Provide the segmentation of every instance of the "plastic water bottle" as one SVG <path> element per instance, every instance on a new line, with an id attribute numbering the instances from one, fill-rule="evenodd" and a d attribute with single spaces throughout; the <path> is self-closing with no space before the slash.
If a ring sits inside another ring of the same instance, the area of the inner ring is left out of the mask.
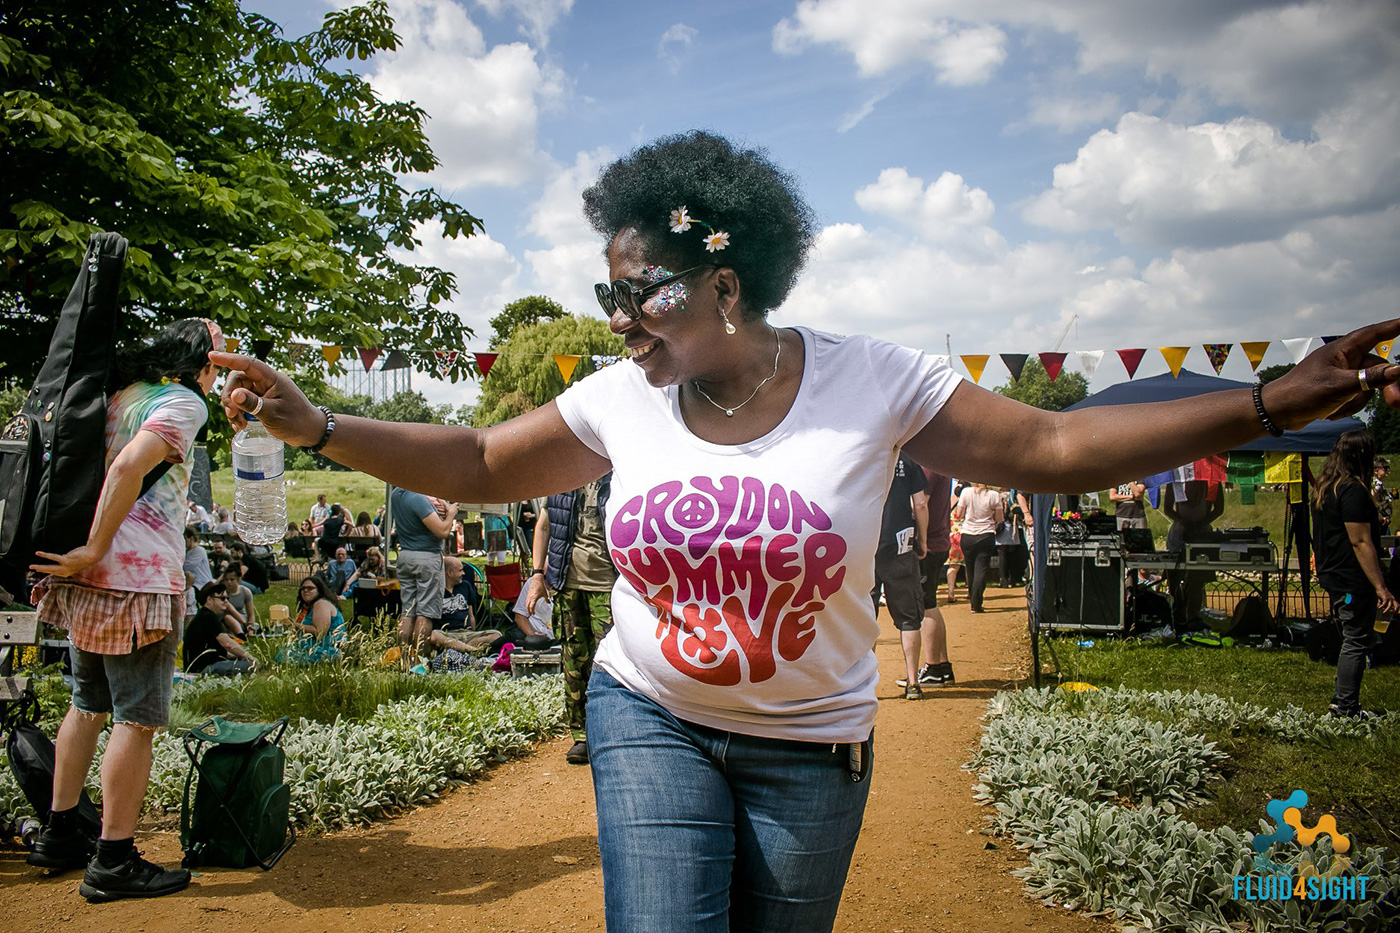
<path id="1" fill-rule="evenodd" d="M 284 481 L 284 443 L 271 435 L 255 417 L 245 414 L 247 427 L 235 435 L 232 444 L 232 461 L 235 482 L 234 501 L 236 530 L 241 539 L 252 545 L 270 545 L 283 539 L 286 532 L 286 503 Z"/>

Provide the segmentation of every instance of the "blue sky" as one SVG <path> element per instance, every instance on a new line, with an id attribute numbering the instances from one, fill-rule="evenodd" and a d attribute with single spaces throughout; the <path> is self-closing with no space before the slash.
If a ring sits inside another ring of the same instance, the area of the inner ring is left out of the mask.
<path id="1" fill-rule="evenodd" d="M 437 186 L 486 220 L 486 237 L 447 242 L 425 229 L 422 258 L 457 272 L 460 289 L 454 308 L 479 335 L 466 349 L 485 349 L 489 316 L 522 294 L 547 293 L 574 313 L 598 314 L 590 287 L 605 274 L 599 243 L 579 215 L 579 193 L 608 161 L 661 134 L 702 127 L 766 149 L 800 180 L 824 227 L 808 270 L 773 322 L 872 334 L 939 353 L 993 355 L 982 385 L 1006 381 L 997 353 L 1051 351 L 1064 331 L 1070 371 L 1082 367 L 1074 351 L 1108 350 L 1090 383 L 1096 389 L 1127 377 L 1113 350 L 1148 347 L 1139 376 L 1167 371 L 1157 346 L 1191 345 L 1187 368 L 1209 370 L 1200 343 L 1322 336 L 1400 313 L 1400 5 L 1384 0 L 1323 0 L 1291 4 L 1245 0 L 850 0 L 579 2 L 570 0 L 390 0 L 403 47 L 362 66 L 381 94 L 418 101 L 430 114 L 429 134 L 443 167 L 412 184 Z M 330 6 L 327 0 L 244 0 L 296 36 L 311 29 Z M 415 385 L 436 402 L 474 400 L 475 384 L 448 385 L 415 375 Z M 1247 379 L 1251 368 L 1237 347 L 1222 374 Z M 1276 342 L 1263 364 L 1292 359 Z"/>

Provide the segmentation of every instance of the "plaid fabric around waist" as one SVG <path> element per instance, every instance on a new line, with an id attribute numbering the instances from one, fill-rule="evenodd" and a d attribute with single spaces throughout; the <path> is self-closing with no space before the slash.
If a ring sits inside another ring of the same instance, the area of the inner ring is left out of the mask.
<path id="1" fill-rule="evenodd" d="M 35 588 L 41 593 L 37 606 L 39 618 L 42 622 L 68 630 L 70 642 L 77 648 L 91 653 L 107 655 L 124 655 L 159 641 L 182 624 L 184 616 L 184 594 L 162 594 L 100 589 L 76 584 L 53 581 Z"/>

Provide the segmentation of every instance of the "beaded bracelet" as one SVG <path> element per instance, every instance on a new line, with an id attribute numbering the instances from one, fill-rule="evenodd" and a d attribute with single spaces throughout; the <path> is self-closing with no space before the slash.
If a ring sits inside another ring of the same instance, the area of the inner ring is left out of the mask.
<path id="1" fill-rule="evenodd" d="M 336 422 L 334 413 L 327 406 L 317 406 L 326 415 L 326 424 L 324 432 L 320 439 L 314 446 L 300 448 L 312 454 L 320 453 L 330 440 L 336 427 Z"/>
<path id="2" fill-rule="evenodd" d="M 1262 385 L 1257 383 L 1253 386 L 1253 401 L 1258 416 L 1267 432 L 1274 437 L 1282 436 L 1285 432 L 1275 424 L 1269 416 L 1264 407 L 1262 397 Z"/>

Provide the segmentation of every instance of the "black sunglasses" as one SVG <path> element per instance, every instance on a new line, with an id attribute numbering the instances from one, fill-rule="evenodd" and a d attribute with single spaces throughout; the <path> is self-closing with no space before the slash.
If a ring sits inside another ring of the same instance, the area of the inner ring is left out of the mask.
<path id="1" fill-rule="evenodd" d="M 601 307 L 609 317 L 619 310 L 632 321 L 641 320 L 643 303 L 662 288 L 690 274 L 703 269 L 720 268 L 713 264 L 702 264 L 663 278 L 640 288 L 626 280 L 615 280 L 610 283 L 596 283 L 595 293 Z"/>

